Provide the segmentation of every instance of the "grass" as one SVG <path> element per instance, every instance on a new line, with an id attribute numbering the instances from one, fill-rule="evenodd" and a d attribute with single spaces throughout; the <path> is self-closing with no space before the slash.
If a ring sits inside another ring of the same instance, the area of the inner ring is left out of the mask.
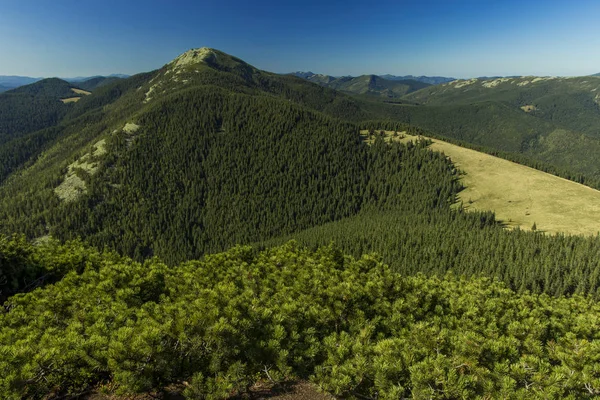
<path id="1" fill-rule="evenodd" d="M 79 89 L 74 88 L 70 89 L 75 93 L 81 95 L 91 95 L 91 92 Z"/>
<path id="2" fill-rule="evenodd" d="M 81 97 L 73 97 L 69 98 L 61 99 L 62 102 L 66 104 L 69 103 L 77 102 L 79 101 Z"/>
<path id="3" fill-rule="evenodd" d="M 589 235 L 597 235 L 600 230 L 600 192 L 583 185 L 512 162 L 435 139 L 430 139 L 433 143 L 430 148 L 435 151 L 443 152 L 463 173 L 461 179 L 466 189 L 459 194 L 459 201 L 466 210 L 490 210 L 495 212 L 497 219 L 501 221 L 508 227 L 530 230 L 535 222 L 537 231 L 549 233 L 559 233 Z M 418 139 L 403 132 L 396 136 L 388 130 L 385 134 L 386 140 L 397 140 L 405 142 Z M 366 135 L 366 131 L 360 133 Z"/>

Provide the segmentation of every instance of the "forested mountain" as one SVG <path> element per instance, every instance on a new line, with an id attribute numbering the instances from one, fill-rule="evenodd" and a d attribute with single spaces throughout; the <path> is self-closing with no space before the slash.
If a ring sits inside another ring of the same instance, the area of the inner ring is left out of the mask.
<path id="1" fill-rule="evenodd" d="M 576 105 L 577 93 L 541 89 L 514 99 L 514 90 L 543 81 L 490 83 L 466 93 L 477 81 L 429 87 L 403 97 L 413 105 L 387 104 L 377 96 L 350 96 L 296 77 L 267 73 L 221 51 L 206 48 L 189 50 L 158 70 L 101 85 L 76 103 L 64 104 L 58 100 L 75 88 L 63 81 L 51 80 L 0 95 L 0 99 L 53 99 L 61 112 L 35 130 L 24 130 L 1 147 L 0 231 L 0 301 L 6 301 L 0 312 L 0 391 L 11 399 L 65 397 L 94 389 L 125 394 L 180 384 L 188 398 L 225 398 L 246 391 L 260 379 L 273 383 L 304 378 L 339 396 L 390 399 L 406 397 L 429 398 L 592 398 L 600 393 L 600 377 L 596 371 L 600 290 L 600 237 L 578 237 L 506 230 L 490 212 L 467 212 L 452 206 L 461 187 L 460 172 L 445 155 L 428 150 L 428 141 L 386 143 L 376 130 L 407 131 L 414 136 L 443 134 L 526 156 L 543 158 L 535 147 L 522 147 L 524 138 L 548 142 L 545 130 L 576 123 L 572 117 L 520 106 L 519 100 L 542 110 L 555 98 Z M 592 128 L 580 120 L 578 135 L 595 140 Z M 32 113 L 31 101 L 23 101 L 23 116 Z M 486 91 L 499 88 L 496 99 L 486 99 Z M 369 145 L 358 132 L 371 130 Z M 583 159 L 587 169 L 597 161 Z M 594 116 L 592 106 L 581 115 Z M 492 138 L 487 132 L 504 133 Z"/>
<path id="2" fill-rule="evenodd" d="M 597 77 L 559 78 L 522 77 L 487 80 L 472 79 L 432 86 L 404 96 L 403 100 L 412 104 L 398 104 L 389 118 L 422 127 L 442 136 L 485 147 L 492 151 L 508 152 L 530 160 L 548 164 L 558 169 L 571 169 L 571 177 L 579 175 L 588 178 L 588 182 L 598 182 L 600 177 L 600 164 L 593 155 L 600 151 L 600 118 L 599 99 L 600 81 Z"/>
<path id="3" fill-rule="evenodd" d="M 6 178 L 10 173 L 37 154 L 45 144 L 54 140 L 60 131 L 58 125 L 74 107 L 71 101 L 80 99 L 83 94 L 79 89 L 65 81 L 55 78 L 41 80 L 33 84 L 23 86 L 0 94 L 0 182 Z"/>
<path id="4" fill-rule="evenodd" d="M 36 78 L 21 76 L 8 76 L 0 75 L 0 86 L 10 89 L 16 88 L 22 86 L 31 84 L 43 79 L 44 78 Z"/>
<path id="5" fill-rule="evenodd" d="M 342 77 L 330 82 L 324 86 L 349 93 L 358 94 L 362 94 L 378 96 L 389 98 L 396 98 L 429 86 L 429 84 L 424 83 L 413 80 L 387 80 L 381 77 L 374 75 L 365 75 L 354 78 L 350 77 Z"/>
<path id="6" fill-rule="evenodd" d="M 73 90 L 73 86 L 66 82 L 59 79 L 54 78 L 44 80 L 8 91 L 0 95 L 0 145 L 21 135 L 55 125 L 59 122 L 69 109 L 69 106 L 59 101 L 63 98 L 78 96 Z"/>
<path id="7" fill-rule="evenodd" d="M 457 79 L 454 78 L 437 76 L 416 76 L 410 75 L 402 76 L 398 76 L 386 74 L 387 75 L 380 75 L 381 78 L 388 80 L 412 80 L 432 85 L 436 85 L 451 82 Z"/>
<path id="8" fill-rule="evenodd" d="M 130 75 L 122 74 L 109 74 L 111 75 L 104 76 L 100 75 L 90 76 L 82 76 L 71 78 L 64 78 L 64 81 L 65 80 L 72 83 L 78 84 L 82 82 L 89 81 L 93 79 L 103 78 L 108 79 L 112 78 L 123 79 L 130 77 Z"/>
<path id="9" fill-rule="evenodd" d="M 415 81 L 428 84 L 429 85 L 435 85 L 450 82 L 455 80 L 455 78 L 442 77 L 436 76 L 415 76 L 411 75 L 401 76 L 387 74 L 383 75 L 379 75 L 378 77 L 389 81 Z M 327 75 L 317 74 L 309 71 L 307 72 L 298 71 L 290 74 L 310 81 L 316 83 L 327 83 L 339 78 Z M 347 76 L 342 78 L 355 78 L 353 77 Z M 371 75 L 362 75 L 366 77 Z"/>
<path id="10" fill-rule="evenodd" d="M 93 91 L 99 87 L 105 86 L 112 83 L 124 78 L 116 77 L 100 77 L 96 77 L 81 81 L 76 83 L 77 87 L 84 90 L 89 91 Z"/>
<path id="11" fill-rule="evenodd" d="M 425 110 L 438 106 L 398 106 L 352 98 L 291 76 L 282 76 L 261 71 L 236 58 L 212 49 L 197 49 L 185 53 L 157 71 L 108 84 L 71 106 L 57 127 L 33 133 L 38 140 L 17 141 L 5 163 L 4 177 L 21 165 L 21 170 L 0 187 L 0 212 L 5 233 L 22 232 L 32 239 L 50 234 L 62 239 L 81 237 L 99 247 L 107 246 L 140 260 L 157 254 L 170 264 L 224 249 L 237 243 L 265 242 L 352 217 L 357 221 L 388 202 L 395 206 L 377 210 L 395 213 L 398 224 L 421 229 L 423 221 L 412 215 L 441 207 L 453 216 L 448 206 L 457 190 L 451 166 L 435 158 L 421 159 L 422 146 L 400 148 L 389 154 L 385 146 L 366 147 L 359 137 L 357 123 L 364 127 L 407 129 L 402 123 L 367 121 L 384 118 L 414 121 L 418 113 L 403 114 L 403 110 Z M 356 242 L 349 236 L 346 252 L 379 251 L 394 268 L 403 264 L 385 241 L 377 243 L 367 238 Z M 596 291 L 596 285 L 582 287 L 562 283 L 551 292 Z M 481 217 L 468 215 L 457 220 L 459 232 L 467 232 Z M 463 268 L 470 273 L 477 271 L 454 256 L 440 270 Z M 540 127 L 528 113 L 519 109 L 520 117 L 529 118 L 531 131 Z M 521 120 L 487 121 L 490 126 L 502 121 L 513 130 Z M 530 290 L 540 290 L 533 278 L 520 281 Z M 533 270 L 541 268 L 539 259 L 522 259 Z M 519 150 L 517 137 L 514 142 L 498 139 L 498 143 Z M 427 239 L 414 248 L 415 257 L 430 244 Z M 334 228 L 335 233 L 319 236 L 322 244 L 343 229 Z M 442 115 L 425 121 L 452 124 Z M 486 225 L 496 226 L 492 216 L 482 216 Z M 485 234 L 471 241 L 485 247 Z M 420 100 L 429 88 L 409 96 Z M 586 264 L 587 274 L 596 269 L 595 264 Z M 386 180 L 394 175 L 399 189 Z M 510 285 L 517 280 L 502 272 Z M 492 229 L 504 239 L 501 226 Z M 397 202 L 402 196 L 408 196 L 403 204 Z M 411 196 L 421 193 L 416 203 Z M 388 157 L 386 164 L 376 161 Z M 530 239 L 515 239 L 522 244 Z"/>
<path id="12" fill-rule="evenodd" d="M 364 75 L 356 77 L 349 76 L 339 77 L 334 77 L 326 75 L 297 72 L 291 74 L 319 85 L 352 94 L 364 94 L 372 96 L 380 96 L 386 98 L 396 98 L 429 86 L 429 84 L 421 81 L 410 79 L 401 80 L 399 79 L 389 80 L 376 75 Z"/>
<path id="13" fill-rule="evenodd" d="M 101 82 L 106 82 L 104 83 L 112 82 L 118 79 L 123 79 L 129 77 L 129 75 L 119 74 L 112 74 L 107 76 L 78 77 L 74 78 L 62 78 L 62 80 L 66 81 L 81 89 L 87 90 L 91 90 Z M 0 93 L 9 90 L 35 83 L 44 79 L 45 78 L 36 78 L 20 76 L 4 76 L 0 75 Z M 87 87 L 83 87 L 84 82 L 86 82 Z"/>
<path id="14" fill-rule="evenodd" d="M 156 72 L 128 79 L 102 88 L 74 105 L 58 127 L 57 140 L 30 166 L 0 188 L 4 232 L 22 231 L 32 238 L 50 234 L 63 238 L 80 236 L 100 247 L 107 245 L 139 259 L 156 254 L 171 262 L 199 256 L 208 251 L 222 250 L 236 243 L 266 239 L 355 214 L 375 195 L 365 197 L 364 189 L 369 177 L 369 154 L 356 132 L 356 126 L 337 118 L 367 118 L 370 114 L 351 98 L 292 77 L 276 75 L 260 71 L 240 60 L 215 50 L 201 49 L 186 53 Z"/>

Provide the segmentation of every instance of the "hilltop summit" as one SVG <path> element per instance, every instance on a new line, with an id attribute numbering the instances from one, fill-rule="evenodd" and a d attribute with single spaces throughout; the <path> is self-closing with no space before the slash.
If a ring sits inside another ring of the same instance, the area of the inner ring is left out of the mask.
<path id="1" fill-rule="evenodd" d="M 242 60 L 216 49 L 205 47 L 202 48 L 190 49 L 173 60 L 173 61 L 167 65 L 175 70 L 180 70 L 185 69 L 191 66 L 196 66 L 199 64 L 204 64 L 216 69 L 231 72 L 235 70 L 243 70 L 252 69 L 256 69 Z"/>
<path id="2" fill-rule="evenodd" d="M 199 63 L 205 63 L 208 61 L 214 60 L 218 58 L 217 50 L 206 47 L 201 47 L 203 48 L 198 48 L 187 51 L 176 58 L 171 62 L 176 68 Z"/>

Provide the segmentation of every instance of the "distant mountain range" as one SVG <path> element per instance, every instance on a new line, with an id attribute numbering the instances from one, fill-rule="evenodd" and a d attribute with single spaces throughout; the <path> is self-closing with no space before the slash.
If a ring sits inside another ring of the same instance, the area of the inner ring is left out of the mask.
<path id="1" fill-rule="evenodd" d="M 0 75 L 0 93 L 6 91 L 22 86 L 27 85 L 40 81 L 45 78 L 40 77 L 12 76 L 8 76 Z M 99 76 L 101 75 L 87 77 L 61 78 L 63 80 L 72 83 L 78 83 L 98 78 L 113 78 L 120 79 L 129 77 L 129 75 L 119 74 L 113 74 L 106 76 Z"/>
<path id="2" fill-rule="evenodd" d="M 406 80 L 415 81 L 432 85 L 450 82 L 457 79 L 451 77 L 429 76 L 415 76 L 411 75 L 403 76 L 398 76 L 387 74 L 385 75 L 379 75 L 378 77 L 386 80 L 395 81 L 402 81 Z M 316 74 L 310 71 L 306 72 L 298 71 L 290 74 L 316 83 L 328 82 L 328 83 L 334 80 L 345 78 L 353 78 L 353 76 L 346 76 L 338 77 L 320 74 Z M 376 75 L 361 75 L 364 76 L 378 76 Z"/>
<path id="3" fill-rule="evenodd" d="M 98 75 L 86 77 L 85 77 L 63 78 L 63 80 L 73 83 L 81 82 L 86 81 L 97 78 L 120 78 L 122 79 L 127 78 L 131 75 L 121 74 L 112 74 L 110 75 L 105 76 L 101 75 Z"/>
<path id="4" fill-rule="evenodd" d="M 433 85 L 435 85 L 450 82 L 456 80 L 456 78 L 449 77 L 433 76 L 415 76 L 411 75 L 403 76 L 398 76 L 386 74 L 379 77 L 389 80 L 412 80 Z"/>
<path id="5" fill-rule="evenodd" d="M 293 75 L 325 87 L 353 94 L 363 94 L 380 97 L 393 98 L 398 98 L 431 85 L 432 84 L 413 79 L 398 79 L 401 77 L 392 77 L 396 79 L 390 79 L 375 75 L 364 75 L 356 77 L 349 76 L 337 77 L 309 72 L 294 72 Z"/>
<path id="6" fill-rule="evenodd" d="M 44 78 L 36 78 L 21 76 L 0 76 L 0 92 L 6 91 L 18 87 L 34 83 Z"/>

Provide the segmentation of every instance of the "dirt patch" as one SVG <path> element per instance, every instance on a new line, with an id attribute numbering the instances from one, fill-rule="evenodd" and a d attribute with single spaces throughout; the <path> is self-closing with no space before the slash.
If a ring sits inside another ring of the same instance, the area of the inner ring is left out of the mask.
<path id="1" fill-rule="evenodd" d="M 334 400 L 334 396 L 320 392 L 318 388 L 313 384 L 305 381 L 286 383 L 276 388 L 269 385 L 265 385 L 257 384 L 250 389 L 250 393 L 232 397 L 231 400 L 244 400 L 248 399 L 257 400 L 265 400 L 269 399 L 278 400 Z M 107 394 L 95 393 L 91 393 L 81 398 L 88 400 L 183 400 L 184 398 L 182 394 L 185 388 L 185 385 L 173 385 L 161 391 L 134 395 L 122 396 L 118 396 Z"/>
<path id="2" fill-rule="evenodd" d="M 494 211 L 498 220 L 504 222 L 507 227 L 530 230 L 535 222 L 538 231 L 549 233 L 561 233 L 581 235 L 597 235 L 600 230 L 600 191 L 535 169 L 432 138 L 433 143 L 430 148 L 435 151 L 443 152 L 464 174 L 461 179 L 466 189 L 459 193 L 457 207 L 461 204 L 465 210 Z M 403 139 L 399 136 L 394 137 L 392 132 L 386 131 L 387 140 L 399 140 L 403 141 L 418 140 L 417 137 L 403 134 Z"/>

